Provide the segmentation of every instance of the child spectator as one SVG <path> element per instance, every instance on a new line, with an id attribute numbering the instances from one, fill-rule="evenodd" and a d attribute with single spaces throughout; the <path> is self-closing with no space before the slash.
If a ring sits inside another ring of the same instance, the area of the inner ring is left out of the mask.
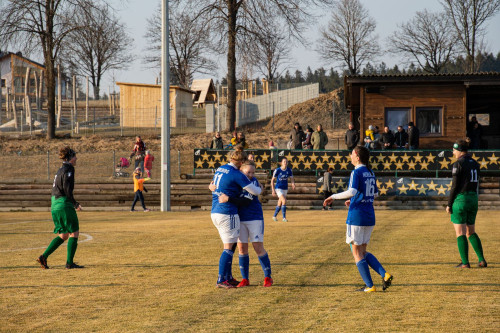
<path id="1" fill-rule="evenodd" d="M 151 175 L 152 164 L 154 160 L 154 156 L 151 154 L 149 150 L 147 150 L 144 162 L 144 167 L 148 178 L 149 178 L 153 177 Z"/>
<path id="2" fill-rule="evenodd" d="M 141 170 L 140 168 L 136 168 L 133 175 L 134 187 L 135 196 L 132 205 L 130 212 L 135 212 L 135 211 L 134 207 L 138 200 L 140 200 L 145 213 L 151 211 L 145 207 L 144 198 L 142 192 L 143 191 L 147 192 L 143 185 L 144 181 L 146 181 L 150 179 L 151 178 L 141 178 Z"/>

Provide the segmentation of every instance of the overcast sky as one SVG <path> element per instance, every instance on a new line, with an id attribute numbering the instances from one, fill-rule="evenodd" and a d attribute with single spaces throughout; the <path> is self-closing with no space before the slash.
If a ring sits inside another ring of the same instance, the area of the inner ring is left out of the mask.
<path id="1" fill-rule="evenodd" d="M 134 41 L 135 45 L 134 52 L 136 56 L 136 60 L 127 71 L 117 71 L 108 74 L 102 87 L 103 91 L 107 92 L 108 86 L 112 85 L 113 77 L 115 81 L 143 83 L 154 83 L 158 74 L 154 70 L 145 69 L 141 62 L 142 53 L 146 44 L 143 38 L 146 30 L 146 22 L 158 7 L 160 0 L 111 0 L 114 4 Z M 425 9 L 436 12 L 441 11 L 442 7 L 438 0 L 361 0 L 362 4 L 368 9 L 370 16 L 374 18 L 377 24 L 376 30 L 381 46 L 385 50 L 387 37 L 396 30 L 397 25 L 414 17 L 416 12 Z M 313 71 L 322 66 L 326 68 L 334 67 L 338 70 L 336 63 L 323 63 L 314 49 L 314 43 L 308 46 L 297 46 L 292 53 L 293 63 L 289 66 L 292 73 L 297 69 L 304 72 L 309 65 Z M 486 39 L 488 51 L 496 55 L 500 50 L 500 14 L 487 21 L 487 34 Z M 318 23 L 306 32 L 306 39 L 314 42 L 318 37 L 320 27 L 326 25 L 329 19 L 328 11 L 318 11 Z M 402 64 L 402 60 L 397 56 L 386 54 L 379 58 L 377 63 L 383 61 L 390 67 Z M 220 67 L 218 72 L 213 75 L 214 80 L 219 79 L 225 72 L 225 56 L 220 56 L 218 60 Z"/>

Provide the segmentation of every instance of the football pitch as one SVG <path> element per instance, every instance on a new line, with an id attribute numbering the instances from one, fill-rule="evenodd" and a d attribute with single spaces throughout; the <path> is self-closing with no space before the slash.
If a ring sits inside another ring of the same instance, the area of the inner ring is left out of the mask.
<path id="1" fill-rule="evenodd" d="M 215 331 L 220 332 L 255 331 L 263 332 L 378 331 L 500 331 L 500 236 L 499 211 L 480 211 L 476 223 L 476 230 L 482 241 L 488 268 L 476 268 L 477 257 L 469 244 L 470 269 L 456 269 L 459 259 L 455 235 L 448 215 L 443 211 L 376 211 L 377 223 L 368 248 L 394 277 L 393 285 L 383 293 L 379 275 L 371 271 L 378 292 L 367 294 L 353 291 L 363 285 L 348 246 L 345 242 L 345 220 L 347 211 L 287 211 L 288 223 L 271 221 L 272 211 L 266 211 L 265 247 L 271 260 L 274 285 L 270 288 L 262 287 L 263 273 L 256 255 L 250 250 L 250 287 L 226 290 L 215 287 L 222 244 L 208 212 L 79 212 L 80 236 L 75 261 L 86 269 L 65 270 L 66 250 L 65 244 L 48 258 L 49 270 L 43 270 L 35 261 L 54 237 L 50 212 L 20 212 L 0 213 L 0 331 L 149 332 Z M 238 255 L 234 255 L 233 274 L 239 280 Z"/>

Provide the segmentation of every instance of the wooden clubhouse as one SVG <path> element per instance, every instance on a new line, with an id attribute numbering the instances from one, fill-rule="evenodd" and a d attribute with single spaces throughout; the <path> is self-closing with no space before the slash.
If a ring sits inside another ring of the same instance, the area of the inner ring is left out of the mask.
<path id="1" fill-rule="evenodd" d="M 388 126 L 392 131 L 396 131 L 398 125 L 403 125 L 406 130 L 408 122 L 413 121 L 420 132 L 420 149 L 428 149 L 449 147 L 456 139 L 465 137 L 467 125 L 472 116 L 476 116 L 482 127 L 483 148 L 496 149 L 500 148 L 500 73 L 474 73 L 472 74 L 424 74 L 402 75 L 360 75 L 348 76 L 344 77 L 345 99 L 345 105 L 350 114 L 350 119 L 363 134 L 369 125 L 379 126 L 381 133 L 384 126 Z"/>

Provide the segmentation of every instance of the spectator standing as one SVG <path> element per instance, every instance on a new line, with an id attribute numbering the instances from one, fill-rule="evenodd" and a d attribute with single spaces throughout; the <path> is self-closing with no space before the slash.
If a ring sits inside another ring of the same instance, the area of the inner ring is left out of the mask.
<path id="1" fill-rule="evenodd" d="M 297 123 L 299 122 L 295 123 L 294 127 L 291 131 L 290 136 L 291 143 L 292 141 L 291 149 L 302 149 L 302 143 L 305 139 L 305 135 L 299 123 Z"/>
<path id="2" fill-rule="evenodd" d="M 324 150 L 326 146 L 328 143 L 328 139 L 327 134 L 322 130 L 322 126 L 321 124 L 317 126 L 317 131 L 312 134 L 311 141 L 314 150 Z"/>
<path id="3" fill-rule="evenodd" d="M 347 147 L 347 149 L 352 151 L 359 141 L 360 140 L 359 131 L 355 129 L 353 124 L 351 121 L 348 126 L 350 128 L 346 131 L 345 136 L 345 143 Z"/>
<path id="4" fill-rule="evenodd" d="M 268 145 L 269 145 L 269 149 L 277 149 L 277 148 L 274 143 L 272 139 L 270 139 Z"/>
<path id="5" fill-rule="evenodd" d="M 143 191 L 147 192 L 143 185 L 144 181 L 146 181 L 150 179 L 148 178 L 141 178 L 141 172 L 140 168 L 136 168 L 133 175 L 134 187 L 134 192 L 135 194 L 133 202 L 131 208 L 130 212 L 135 212 L 135 205 L 139 199 L 141 202 L 141 204 L 144 210 L 144 212 L 149 212 L 150 210 L 146 208 L 144 201 L 144 197 L 142 193 Z"/>
<path id="6" fill-rule="evenodd" d="M 211 142 L 210 149 L 223 149 L 224 145 L 223 144 L 222 136 L 221 138 L 220 132 L 216 132 L 214 137 L 213 138 Z"/>
<path id="7" fill-rule="evenodd" d="M 395 134 L 395 144 L 398 149 L 405 149 L 406 145 L 408 141 L 408 135 L 404 129 L 401 125 L 399 125 Z"/>
<path id="8" fill-rule="evenodd" d="M 144 160 L 146 148 L 145 144 L 142 140 L 140 136 L 136 136 L 136 142 L 135 142 L 132 154 L 131 153 L 130 158 L 134 158 L 135 161 L 134 166 L 135 168 L 139 167 L 140 168 L 142 173 L 144 172 Z"/>
<path id="9" fill-rule="evenodd" d="M 311 141 L 312 136 L 313 132 L 312 128 L 308 126 L 306 130 L 305 139 L 302 143 L 303 147 L 303 149 L 313 149 L 313 147 Z"/>
<path id="10" fill-rule="evenodd" d="M 470 149 L 478 149 L 480 148 L 481 140 L 481 130 L 480 125 L 477 121 L 476 123 L 474 123 L 469 135 L 470 141 Z"/>
<path id="11" fill-rule="evenodd" d="M 381 137 L 381 141 L 382 147 L 384 150 L 388 149 L 392 149 L 394 144 L 395 138 L 392 132 L 392 130 L 391 132 L 388 126 L 384 127 L 384 132 Z"/>
<path id="12" fill-rule="evenodd" d="M 237 133 L 236 129 L 233 133 L 233 137 L 231 138 L 230 143 L 233 147 L 237 145 Z"/>
<path id="13" fill-rule="evenodd" d="M 381 134 L 379 132 L 379 128 L 380 127 L 376 126 L 375 127 L 373 130 L 373 140 L 370 144 L 370 146 L 369 148 L 373 150 L 376 149 L 380 149 Z"/>
<path id="14" fill-rule="evenodd" d="M 148 178 L 152 178 L 151 177 L 152 164 L 155 158 L 154 157 L 150 152 L 148 149 L 146 152 L 146 155 L 144 161 L 144 168 Z"/>
<path id="15" fill-rule="evenodd" d="M 373 125 L 369 125 L 368 129 L 365 132 L 365 136 L 364 140 L 365 144 L 364 146 L 369 149 L 370 147 L 371 142 L 374 140 L 374 129 L 375 129 Z"/>
<path id="16" fill-rule="evenodd" d="M 408 147 L 410 150 L 414 150 L 419 148 L 419 129 L 415 126 L 413 122 L 409 122 L 408 125 Z"/>
<path id="17" fill-rule="evenodd" d="M 332 192 L 332 177 L 334 169 L 330 167 L 324 174 L 323 179 L 323 184 L 322 188 L 324 196 L 324 200 L 325 200 L 330 197 L 333 193 Z M 328 210 L 328 209 L 325 204 L 322 209 L 324 210 Z M 333 203 L 330 203 L 329 208 L 331 209 Z"/>
<path id="18" fill-rule="evenodd" d="M 243 132 L 238 132 L 237 135 L 236 145 L 241 145 L 243 149 L 247 149 L 248 147 L 248 142 L 247 144 L 245 136 Z"/>

